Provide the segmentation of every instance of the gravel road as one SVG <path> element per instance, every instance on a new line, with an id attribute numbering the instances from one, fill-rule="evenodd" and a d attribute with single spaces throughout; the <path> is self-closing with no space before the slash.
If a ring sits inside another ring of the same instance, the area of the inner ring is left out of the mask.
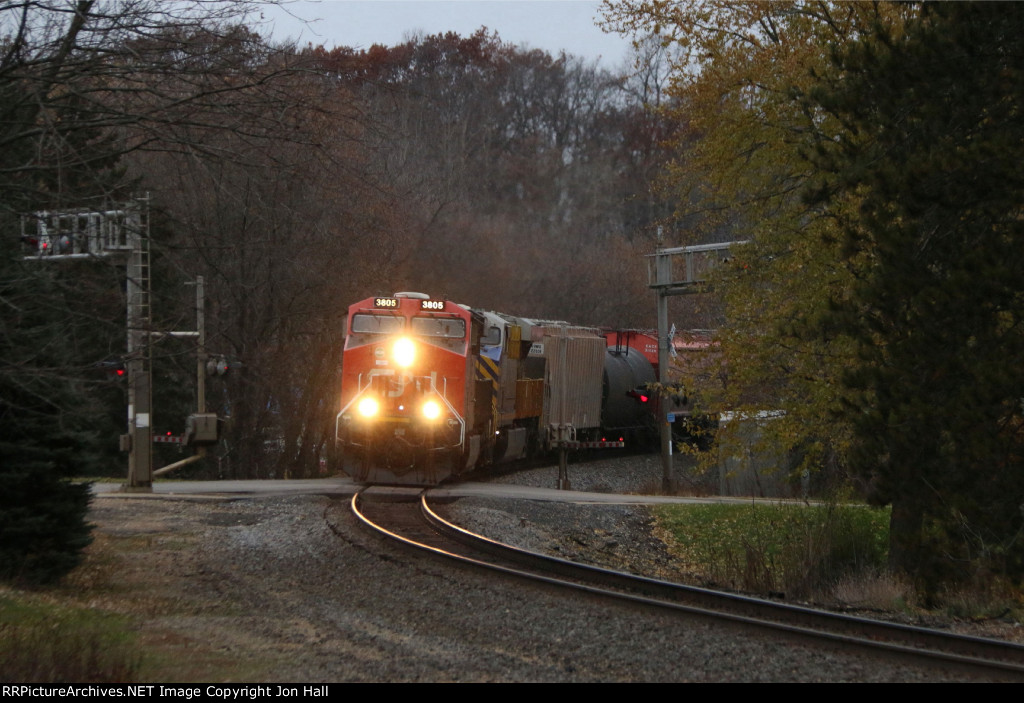
<path id="1" fill-rule="evenodd" d="M 955 681 L 952 674 L 832 649 L 707 620 L 649 612 L 609 600 L 573 594 L 447 564 L 381 541 L 357 526 L 343 501 L 317 495 L 223 500 L 187 500 L 110 497 L 95 500 L 91 519 L 99 526 L 89 564 L 76 578 L 93 605 L 131 613 L 139 618 L 144 644 L 164 658 L 143 668 L 154 681 L 474 681 Z M 452 513 L 498 533 L 513 531 L 540 546 L 585 551 L 587 556 L 635 553 L 638 567 L 672 571 L 670 556 L 651 533 L 644 508 L 538 504 L 508 506 L 476 498 L 455 503 Z"/>

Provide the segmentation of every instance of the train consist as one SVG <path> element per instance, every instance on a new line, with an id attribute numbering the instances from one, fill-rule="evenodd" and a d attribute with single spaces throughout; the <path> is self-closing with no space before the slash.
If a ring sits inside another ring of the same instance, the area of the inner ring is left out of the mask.
<path id="1" fill-rule="evenodd" d="M 431 486 L 480 466 L 532 456 L 562 443 L 578 447 L 622 446 L 625 441 L 648 438 L 655 428 L 655 400 L 644 389 L 656 379 L 657 341 L 651 334 L 594 329 L 479 310 L 419 293 L 397 293 L 392 296 L 368 298 L 349 306 L 343 364 L 341 407 L 336 420 L 336 436 L 342 452 L 345 471 L 359 482 Z"/>

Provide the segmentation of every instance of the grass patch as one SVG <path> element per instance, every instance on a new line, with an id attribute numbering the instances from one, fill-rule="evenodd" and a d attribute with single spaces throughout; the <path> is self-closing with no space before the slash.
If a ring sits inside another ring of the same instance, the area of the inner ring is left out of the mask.
<path id="1" fill-rule="evenodd" d="M 136 637 L 127 618 L 86 608 L 75 607 L 53 602 L 43 595 L 7 589 L 0 589 L 0 676 L 2 682 L 60 683 L 65 682 L 91 683 L 134 682 L 138 676 L 140 660 L 135 648 Z"/>
<path id="2" fill-rule="evenodd" d="M 883 612 L 899 612 L 911 615 L 915 610 L 914 605 L 916 599 L 913 588 L 907 579 L 900 578 L 887 571 L 853 573 L 841 578 L 832 588 L 831 597 L 838 604 L 853 609 Z"/>
<path id="3" fill-rule="evenodd" d="M 834 584 L 855 574 L 876 573 L 883 571 L 887 559 L 889 510 L 853 505 L 831 505 L 813 506 L 759 503 L 755 504 L 671 505 L 659 506 L 653 510 L 659 523 L 675 540 L 674 550 L 687 568 L 718 584 L 738 590 L 765 593 L 777 593 L 796 598 L 812 597 L 829 590 Z"/>
<path id="4" fill-rule="evenodd" d="M 1024 621 L 1024 592 L 1001 578 L 991 577 L 987 579 L 976 578 L 973 583 L 956 587 L 949 587 L 941 591 L 937 596 L 938 605 L 945 614 L 953 618 L 977 621 L 992 620 L 1000 620 L 1019 623 Z"/>

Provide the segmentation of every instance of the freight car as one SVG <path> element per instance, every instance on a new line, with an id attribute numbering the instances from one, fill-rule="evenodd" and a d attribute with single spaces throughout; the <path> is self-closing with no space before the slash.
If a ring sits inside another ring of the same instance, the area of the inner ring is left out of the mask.
<path id="1" fill-rule="evenodd" d="M 478 310 L 420 293 L 408 292 L 362 300 L 349 307 L 342 373 L 341 408 L 335 423 L 345 471 L 359 482 L 430 486 L 483 465 L 529 457 L 565 442 L 577 446 L 622 446 L 625 439 L 645 437 L 654 427 L 653 403 L 643 389 L 656 378 L 655 363 L 640 349 L 653 338 Z"/>

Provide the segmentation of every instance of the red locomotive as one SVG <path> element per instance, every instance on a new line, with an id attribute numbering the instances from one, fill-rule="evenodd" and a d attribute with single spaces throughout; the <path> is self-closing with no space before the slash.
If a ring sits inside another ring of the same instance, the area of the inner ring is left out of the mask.
<path id="1" fill-rule="evenodd" d="M 654 428 L 654 404 L 641 390 L 657 377 L 648 346 L 654 338 L 644 333 L 617 333 L 478 310 L 418 293 L 397 293 L 392 296 L 368 298 L 349 307 L 343 365 L 341 408 L 336 420 L 336 436 L 342 450 L 345 471 L 359 482 L 429 486 L 486 464 L 523 458 L 565 442 L 575 446 L 622 446 L 624 438 L 648 434 Z"/>

